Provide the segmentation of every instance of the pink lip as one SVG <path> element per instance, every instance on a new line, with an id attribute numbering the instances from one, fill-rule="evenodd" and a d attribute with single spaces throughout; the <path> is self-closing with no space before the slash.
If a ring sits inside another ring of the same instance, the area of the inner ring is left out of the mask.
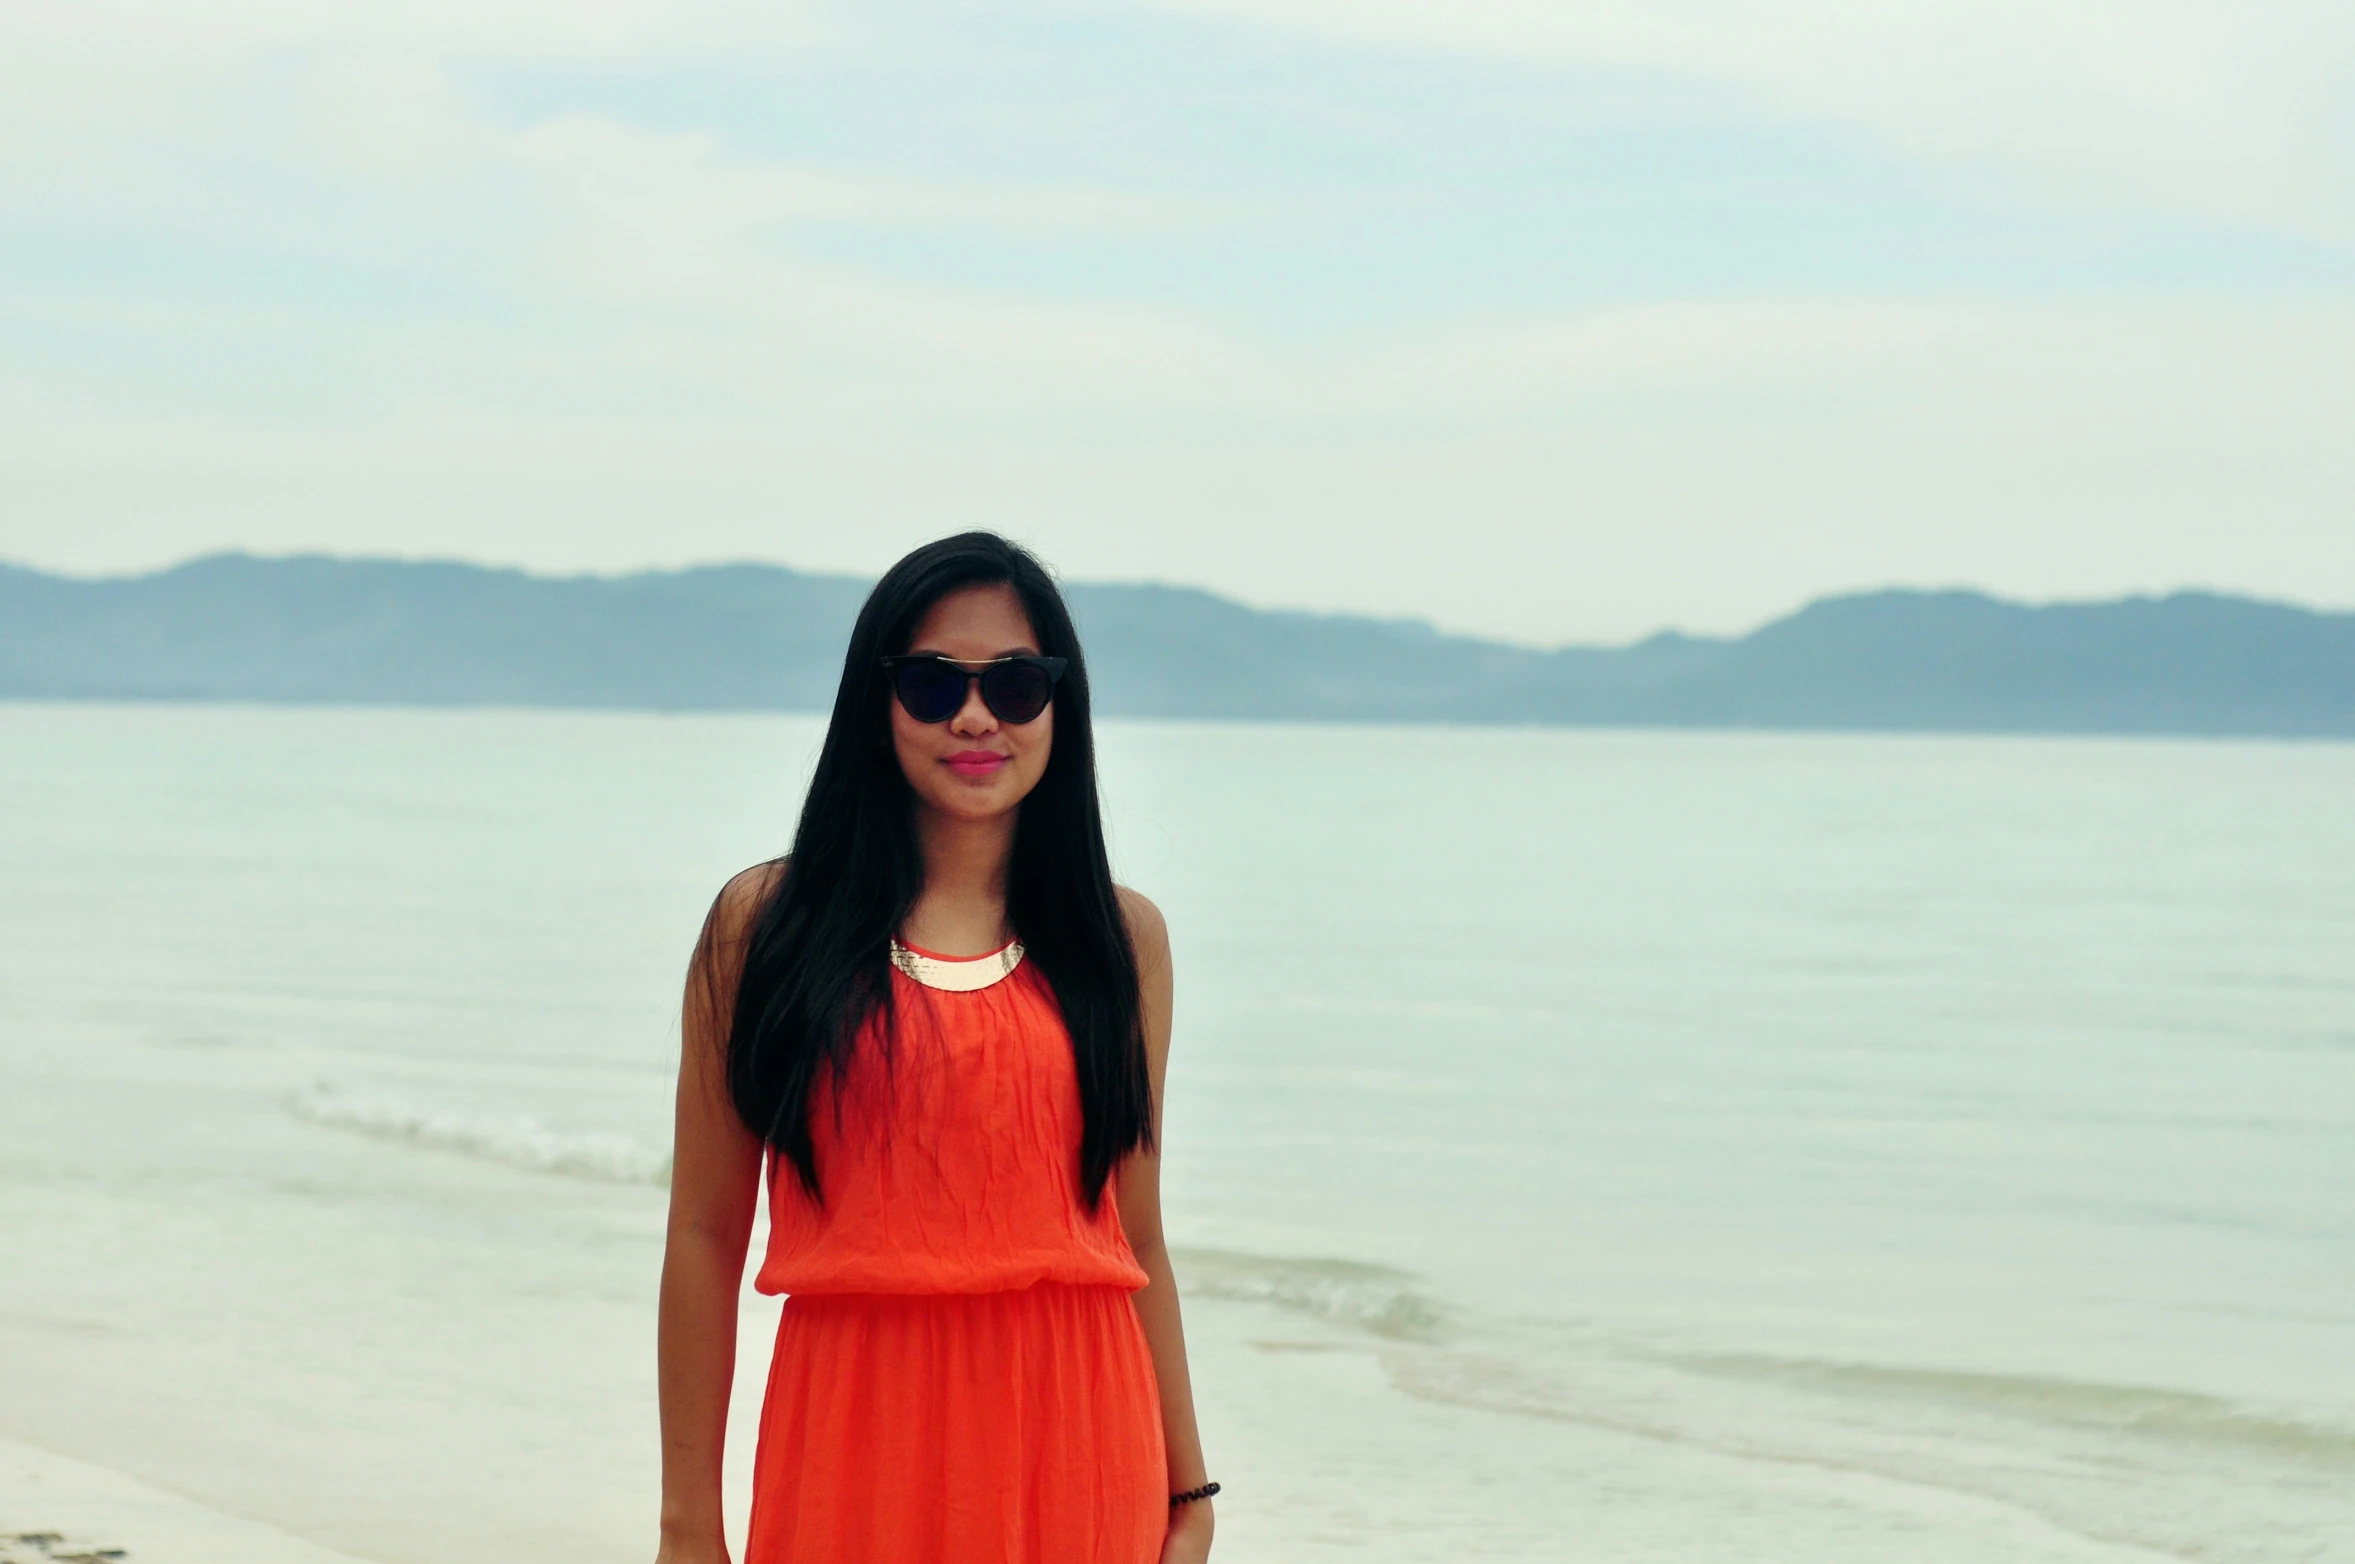
<path id="1" fill-rule="evenodd" d="M 1007 755 L 985 750 L 967 750 L 948 757 L 946 763 L 960 777 L 984 777 L 992 775 L 1011 759 Z"/>

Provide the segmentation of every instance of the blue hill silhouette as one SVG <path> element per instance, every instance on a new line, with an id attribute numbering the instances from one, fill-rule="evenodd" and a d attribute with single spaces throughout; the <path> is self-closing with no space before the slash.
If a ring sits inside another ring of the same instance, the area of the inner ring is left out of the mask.
<path id="1" fill-rule="evenodd" d="M 2355 737 L 2355 616 L 2204 593 L 2027 607 L 1971 592 L 1884 591 L 1825 599 L 1742 638 L 1655 637 L 1628 647 L 1543 651 L 1441 633 L 1421 623 L 1255 610 L 1204 591 L 1163 586 L 1076 584 L 1067 589 L 1086 636 L 1102 710 L 1109 714 L 1209 718 Z M 841 649 L 867 581 L 747 563 L 613 577 L 547 577 L 468 564 L 224 554 L 144 576 L 85 581 L 0 565 L 0 697 L 698 709 L 824 709 L 839 677 Z"/>

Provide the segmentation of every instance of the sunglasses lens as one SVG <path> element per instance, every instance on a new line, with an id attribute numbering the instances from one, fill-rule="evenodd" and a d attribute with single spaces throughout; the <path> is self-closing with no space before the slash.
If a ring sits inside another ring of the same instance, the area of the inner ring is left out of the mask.
<path id="1" fill-rule="evenodd" d="M 959 669 L 938 661 L 917 661 L 898 665 L 895 676 L 895 692 L 901 705 L 910 717 L 921 723 L 935 723 L 949 720 L 963 704 L 967 690 L 967 676 Z"/>
<path id="2" fill-rule="evenodd" d="M 1020 725 L 1035 720 L 1045 709 L 1051 699 L 1053 682 L 1046 669 L 1035 663 L 1018 663 L 999 664 L 984 673 L 981 680 L 981 693 L 990 710 L 1003 722 Z"/>

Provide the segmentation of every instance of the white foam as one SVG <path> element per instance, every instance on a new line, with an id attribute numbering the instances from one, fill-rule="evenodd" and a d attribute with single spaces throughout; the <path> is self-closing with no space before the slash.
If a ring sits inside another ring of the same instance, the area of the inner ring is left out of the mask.
<path id="1" fill-rule="evenodd" d="M 1258 1256 L 1211 1249 L 1187 1248 L 1172 1251 L 1172 1261 L 1184 1292 L 1235 1301 L 1267 1303 L 1390 1338 L 1418 1340 L 1436 1337 L 1445 1323 L 1442 1309 L 1419 1286 L 1413 1275 L 1387 1267 L 1346 1260 Z"/>
<path id="2" fill-rule="evenodd" d="M 322 1085 L 291 1098 L 288 1110 L 303 1120 L 380 1139 L 451 1151 L 530 1170 L 613 1183 L 669 1185 L 671 1157 L 623 1135 L 558 1131 L 530 1118 L 481 1119 L 444 1111 L 430 1111 L 395 1102 L 349 1096 Z"/>

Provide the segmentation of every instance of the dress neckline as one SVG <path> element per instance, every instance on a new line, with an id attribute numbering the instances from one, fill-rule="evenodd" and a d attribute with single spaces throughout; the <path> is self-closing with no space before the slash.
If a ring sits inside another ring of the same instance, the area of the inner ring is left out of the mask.
<path id="1" fill-rule="evenodd" d="M 1021 962 L 1025 950 L 1018 938 L 997 951 L 970 958 L 946 957 L 905 945 L 895 937 L 890 944 L 890 959 L 895 968 L 924 987 L 951 992 L 973 992 L 990 987 L 1011 974 Z"/>

